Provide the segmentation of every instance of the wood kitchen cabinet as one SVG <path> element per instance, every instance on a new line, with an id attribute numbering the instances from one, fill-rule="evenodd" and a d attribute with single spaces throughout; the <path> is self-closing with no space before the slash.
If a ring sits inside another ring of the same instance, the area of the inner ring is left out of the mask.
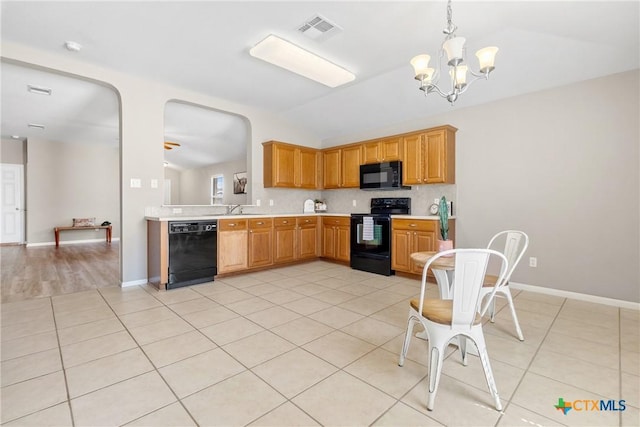
<path id="1" fill-rule="evenodd" d="M 426 220 L 398 219 L 394 218 L 392 221 L 392 246 L 391 250 L 392 258 L 392 269 L 403 272 L 417 274 L 422 274 L 422 268 L 415 265 L 410 256 L 413 252 L 436 251 L 436 241 L 439 236 L 439 221 L 435 220 Z M 455 225 L 454 220 L 449 220 L 449 228 L 450 238 L 454 239 L 455 231 Z"/>
<path id="2" fill-rule="evenodd" d="M 403 141 L 402 137 L 391 137 L 362 143 L 361 148 L 361 156 L 362 164 L 376 163 L 402 160 L 403 150 L 402 151 Z"/>
<path id="3" fill-rule="evenodd" d="M 274 219 L 274 230 L 275 234 L 274 243 L 274 262 L 277 264 L 318 257 L 318 218 L 314 216 L 306 216 L 304 217 L 280 217 Z"/>
<path id="4" fill-rule="evenodd" d="M 340 188 L 341 180 L 341 149 L 332 149 L 323 151 L 323 189 L 333 189 Z"/>
<path id="5" fill-rule="evenodd" d="M 281 263 L 292 262 L 296 260 L 296 234 L 297 230 L 296 219 L 295 217 L 279 217 L 274 219 L 274 263 L 278 264 Z"/>
<path id="6" fill-rule="evenodd" d="M 455 183 L 455 133 L 457 129 L 449 125 L 431 129 L 424 132 L 405 135 L 403 139 L 403 184 L 408 185 L 414 184 Z"/>
<path id="7" fill-rule="evenodd" d="M 346 262 L 350 261 L 350 217 L 322 217 L 322 257 Z"/>
<path id="8" fill-rule="evenodd" d="M 319 166 L 321 159 L 319 151 L 315 149 L 276 141 L 263 142 L 263 157 L 264 161 L 263 168 L 263 179 L 265 188 L 273 187 L 292 188 L 319 189 Z"/>
<path id="9" fill-rule="evenodd" d="M 258 219 L 249 219 L 248 246 L 248 268 L 267 266 L 273 264 L 272 248 L 273 244 L 273 218 L 262 218 Z"/>
<path id="10" fill-rule="evenodd" d="M 296 243 L 297 241 L 296 255 L 297 259 L 308 259 L 317 258 L 319 255 L 318 247 L 319 249 L 318 229 L 318 217 L 297 217 L 297 235 Z"/>
<path id="11" fill-rule="evenodd" d="M 248 221 L 245 219 L 234 219 L 222 220 L 218 220 L 218 265 L 217 267 L 218 273 L 226 273 L 236 271 L 244 270 L 248 268 Z"/>
<path id="12" fill-rule="evenodd" d="M 344 188 L 359 188 L 361 156 L 361 149 L 360 145 L 354 145 L 336 149 L 331 149 L 323 151 L 323 188 L 327 189 Z"/>

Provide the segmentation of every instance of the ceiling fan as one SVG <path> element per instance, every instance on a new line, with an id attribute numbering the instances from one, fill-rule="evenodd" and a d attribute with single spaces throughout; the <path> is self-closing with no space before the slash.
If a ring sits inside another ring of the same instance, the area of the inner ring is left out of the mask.
<path id="1" fill-rule="evenodd" d="M 167 150 L 171 150 L 175 147 L 178 147 L 182 145 L 174 142 L 166 141 L 164 143 L 164 149 Z"/>

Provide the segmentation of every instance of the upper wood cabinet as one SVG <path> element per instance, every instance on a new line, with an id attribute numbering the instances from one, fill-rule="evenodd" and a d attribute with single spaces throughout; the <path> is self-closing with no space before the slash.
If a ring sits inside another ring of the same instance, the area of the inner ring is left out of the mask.
<path id="1" fill-rule="evenodd" d="M 397 160 L 401 160 L 403 155 L 402 146 L 403 139 L 400 137 L 392 137 L 366 142 L 361 144 L 361 158 L 362 164 L 376 163 L 393 161 Z"/>
<path id="2" fill-rule="evenodd" d="M 346 188 L 359 188 L 359 169 L 361 162 L 361 149 L 360 145 L 354 145 L 341 148 L 323 150 L 323 168 L 324 173 L 323 186 L 324 189 Z"/>
<path id="3" fill-rule="evenodd" d="M 340 180 L 341 184 L 341 188 L 360 188 L 360 176 L 361 154 L 361 149 L 359 145 L 357 146 L 347 147 L 341 149 L 341 175 Z"/>
<path id="4" fill-rule="evenodd" d="M 403 137 L 403 184 L 409 185 L 414 184 L 455 183 L 455 133 L 457 129 L 450 126 L 443 126 L 420 133 L 408 134 Z"/>
<path id="5" fill-rule="evenodd" d="M 313 148 L 305 147 L 274 141 L 263 142 L 264 165 L 263 166 L 263 179 L 265 188 L 272 187 L 294 188 L 319 189 L 319 164 L 321 160 L 319 151 Z"/>

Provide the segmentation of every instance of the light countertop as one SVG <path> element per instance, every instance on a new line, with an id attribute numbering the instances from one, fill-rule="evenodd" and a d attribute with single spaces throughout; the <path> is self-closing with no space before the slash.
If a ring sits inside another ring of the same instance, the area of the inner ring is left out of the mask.
<path id="1" fill-rule="evenodd" d="M 232 219 L 239 219 L 244 218 L 248 219 L 255 218 L 273 217 L 312 216 L 328 216 L 351 217 L 350 213 L 325 213 L 290 213 L 284 214 L 280 213 L 268 214 L 254 214 L 232 215 L 217 215 L 195 216 L 170 216 L 160 217 L 146 216 L 145 219 L 149 221 L 192 221 L 209 220 Z M 392 215 L 391 218 L 405 219 L 428 220 L 439 220 L 438 215 Z M 450 219 L 455 219 L 455 216 L 451 216 Z"/>

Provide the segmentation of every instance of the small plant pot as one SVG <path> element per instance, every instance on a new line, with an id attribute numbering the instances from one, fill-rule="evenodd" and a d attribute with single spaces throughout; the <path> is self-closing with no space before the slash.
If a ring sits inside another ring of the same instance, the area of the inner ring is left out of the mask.
<path id="1" fill-rule="evenodd" d="M 437 251 L 440 252 L 448 250 L 453 249 L 453 241 L 451 240 L 437 240 Z M 451 256 L 453 255 L 449 255 L 447 256 Z"/>

